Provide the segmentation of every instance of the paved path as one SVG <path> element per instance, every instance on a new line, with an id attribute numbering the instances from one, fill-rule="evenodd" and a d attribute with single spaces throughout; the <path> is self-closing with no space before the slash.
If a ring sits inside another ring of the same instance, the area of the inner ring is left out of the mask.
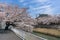
<path id="1" fill-rule="evenodd" d="M 23 39 L 28 40 L 47 40 L 47 39 L 40 37 L 37 36 L 33 34 L 23 31 L 19 29 L 13 28 L 11 28 L 12 31 L 16 33 L 16 35 L 17 35 Z"/>
<path id="2" fill-rule="evenodd" d="M 9 31 L 2 33 L 0 31 L 0 40 L 20 40 L 20 38 L 16 36 L 13 32 Z"/>

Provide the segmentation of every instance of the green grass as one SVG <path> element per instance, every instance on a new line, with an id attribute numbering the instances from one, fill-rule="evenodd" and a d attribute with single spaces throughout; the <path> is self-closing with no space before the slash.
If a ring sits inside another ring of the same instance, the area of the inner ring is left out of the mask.
<path id="1" fill-rule="evenodd" d="M 60 40 L 60 38 L 55 37 L 47 35 L 40 33 L 34 31 L 33 34 L 34 34 L 41 37 L 45 38 L 49 40 Z"/>

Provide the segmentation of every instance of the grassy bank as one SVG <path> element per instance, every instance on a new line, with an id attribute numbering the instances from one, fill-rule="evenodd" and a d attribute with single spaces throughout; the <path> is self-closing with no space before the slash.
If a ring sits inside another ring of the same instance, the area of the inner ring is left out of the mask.
<path id="1" fill-rule="evenodd" d="M 32 33 L 38 36 L 42 37 L 48 40 L 60 40 L 60 38 L 59 38 L 52 36 L 46 35 L 41 33 L 35 32 Z"/>
<path id="2" fill-rule="evenodd" d="M 34 31 L 35 32 L 41 33 L 53 36 L 58 37 L 60 37 L 60 30 L 55 29 L 51 29 L 43 28 L 35 28 Z"/>

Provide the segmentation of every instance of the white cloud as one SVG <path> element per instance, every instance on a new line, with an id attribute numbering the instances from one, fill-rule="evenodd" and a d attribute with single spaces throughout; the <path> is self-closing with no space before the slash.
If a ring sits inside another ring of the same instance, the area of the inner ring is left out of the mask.
<path id="1" fill-rule="evenodd" d="M 54 10 L 51 6 L 53 5 L 50 4 L 48 5 L 39 6 L 35 8 L 34 7 L 30 5 L 30 10 L 32 11 L 36 11 L 36 13 L 40 13 L 38 12 L 42 13 L 47 14 L 53 14 L 53 10 Z M 49 2 L 49 0 L 37 0 L 33 2 L 39 2 L 43 4 L 45 2 Z"/>
<path id="2" fill-rule="evenodd" d="M 23 3 L 24 7 L 25 6 L 29 3 Z"/>
<path id="3" fill-rule="evenodd" d="M 41 3 L 49 1 L 50 0 L 36 0 L 37 2 L 41 2 Z"/>
<path id="4" fill-rule="evenodd" d="M 53 13 L 53 7 L 52 9 L 51 5 L 46 5 L 44 6 L 40 6 L 42 7 L 33 8 L 31 5 L 30 8 L 31 11 L 36 11 L 36 13 L 40 13 L 39 12 L 44 14 L 48 14 L 52 15 Z"/>
<path id="5" fill-rule="evenodd" d="M 46 8 L 46 10 L 42 13 L 47 14 L 53 14 L 53 9 L 50 7 Z"/>
<path id="6" fill-rule="evenodd" d="M 24 2 L 24 0 L 19 0 L 20 2 Z"/>
<path id="7" fill-rule="evenodd" d="M 31 6 L 29 6 L 30 9 L 35 10 L 46 8 L 48 8 L 52 5 L 46 5 L 44 6 L 40 6 L 35 8 Z"/>
<path id="8" fill-rule="evenodd" d="M 35 7 L 31 5 L 29 5 L 29 9 L 30 7 L 29 11 L 33 13 L 34 10 L 35 13 L 39 13 L 48 14 L 53 14 L 53 8 L 51 6 L 53 5 L 49 4 L 48 3 L 50 3 L 50 0 L 36 0 L 28 2 L 24 2 L 24 0 L 20 0 L 20 2 L 23 2 L 23 5 L 26 6 L 26 5 L 38 2 L 44 6 L 35 5 L 38 7 Z M 45 3 L 46 1 L 47 3 L 49 5 L 46 5 Z"/>
<path id="9" fill-rule="evenodd" d="M 50 6 L 47 5 L 41 8 L 45 8 L 41 10 L 43 10 L 41 13 L 45 14 L 49 14 L 52 15 L 53 13 L 53 8 Z M 45 9 L 46 10 L 44 10 L 44 9 Z"/>
<path id="10" fill-rule="evenodd" d="M 30 2 L 29 3 L 41 2 L 42 3 L 50 1 L 48 0 L 33 0 Z"/>

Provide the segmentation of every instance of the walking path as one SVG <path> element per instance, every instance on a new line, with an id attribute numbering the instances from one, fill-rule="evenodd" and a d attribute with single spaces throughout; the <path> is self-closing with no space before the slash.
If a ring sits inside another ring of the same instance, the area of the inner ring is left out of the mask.
<path id="1" fill-rule="evenodd" d="M 47 39 L 40 37 L 30 33 L 23 31 L 19 29 L 13 28 L 10 29 L 15 33 L 17 33 L 15 34 L 24 40 L 47 40 Z"/>
<path id="2" fill-rule="evenodd" d="M 20 38 L 15 35 L 12 31 L 8 31 L 4 32 L 0 30 L 0 40 L 20 40 Z"/>

